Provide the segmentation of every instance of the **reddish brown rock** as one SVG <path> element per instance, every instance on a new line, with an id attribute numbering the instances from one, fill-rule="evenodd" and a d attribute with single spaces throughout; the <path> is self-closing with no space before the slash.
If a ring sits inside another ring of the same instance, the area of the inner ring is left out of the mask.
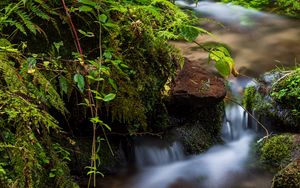
<path id="1" fill-rule="evenodd" d="M 211 73 L 207 71 L 202 67 L 200 62 L 186 60 L 185 64 L 182 70 L 178 74 L 175 80 L 175 82 L 171 89 L 171 94 L 172 102 L 179 104 L 181 103 L 185 105 L 194 105 L 206 103 L 211 102 L 219 102 L 225 98 L 226 94 L 226 90 L 224 80 Z"/>

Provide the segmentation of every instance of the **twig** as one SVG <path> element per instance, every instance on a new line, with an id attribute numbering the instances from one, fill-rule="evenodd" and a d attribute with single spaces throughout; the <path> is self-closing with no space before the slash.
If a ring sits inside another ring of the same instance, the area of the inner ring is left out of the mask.
<path id="1" fill-rule="evenodd" d="M 72 30 L 72 31 L 74 35 L 75 40 L 77 49 L 79 52 L 81 57 L 82 63 L 83 66 L 84 64 L 83 52 L 82 50 L 79 39 L 76 29 L 74 25 L 70 14 L 68 8 L 65 3 L 65 0 L 61 0 L 67 16 L 69 20 Z"/>
<path id="2" fill-rule="evenodd" d="M 265 131 L 266 132 L 266 136 L 268 139 L 269 135 L 269 132 L 265 126 L 258 120 L 244 107 L 239 103 L 236 101 L 228 97 L 226 97 L 224 98 L 238 105 L 244 109 L 244 111 L 248 113 L 249 116 L 250 114 L 250 117 L 254 119 Z"/>

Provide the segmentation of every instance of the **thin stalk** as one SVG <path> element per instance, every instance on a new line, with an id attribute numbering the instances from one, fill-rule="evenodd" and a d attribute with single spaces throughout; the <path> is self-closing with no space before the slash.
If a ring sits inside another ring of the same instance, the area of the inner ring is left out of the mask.
<path id="1" fill-rule="evenodd" d="M 244 107 L 238 102 L 228 97 L 226 97 L 224 98 L 238 105 L 243 108 L 245 112 L 247 112 L 249 116 L 255 120 L 265 131 L 266 133 L 266 137 L 269 137 L 270 133 L 269 135 L 269 132 L 265 126 L 258 120 Z"/>
<path id="2" fill-rule="evenodd" d="M 73 34 L 75 39 L 75 43 L 78 51 L 79 51 L 81 57 L 82 63 L 83 66 L 84 64 L 84 58 L 83 53 L 79 39 L 75 26 L 73 23 L 71 16 L 69 12 L 69 10 L 65 3 L 65 0 L 61 0 L 67 16 L 69 20 Z"/>

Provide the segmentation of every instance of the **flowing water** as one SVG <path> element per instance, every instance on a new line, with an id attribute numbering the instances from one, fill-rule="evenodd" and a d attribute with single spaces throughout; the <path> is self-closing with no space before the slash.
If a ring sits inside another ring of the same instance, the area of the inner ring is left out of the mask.
<path id="1" fill-rule="evenodd" d="M 135 166 L 136 170 L 131 174 L 127 174 L 116 181 L 116 177 L 106 183 L 100 187 L 131 188 L 208 188 L 266 188 L 271 186 L 272 174 L 250 165 L 253 161 L 250 160 L 251 143 L 255 142 L 259 128 L 256 122 L 252 120 L 242 108 L 234 104 L 227 104 L 226 109 L 226 117 L 223 124 L 222 135 L 225 144 L 213 147 L 203 154 L 192 156 L 185 156 L 181 144 L 177 142 L 170 143 L 152 138 L 140 138 L 136 140 L 135 153 Z M 293 66 L 300 58 L 300 25 L 299 20 L 285 18 L 274 15 L 227 4 L 220 4 L 212 2 L 200 2 L 197 7 L 187 1 L 177 1 L 178 5 L 191 9 L 199 15 L 211 18 L 219 22 L 208 22 L 204 21 L 203 27 L 209 29 L 214 33 L 215 37 L 205 35 L 198 38 L 197 42 L 207 42 L 216 41 L 226 43 L 230 48 L 236 62 L 236 67 L 240 72 L 249 76 L 255 77 L 278 66 Z M 172 42 L 177 48 L 181 49 L 184 55 L 191 60 L 197 60 L 209 69 L 212 68 L 207 65 L 207 53 L 200 50 L 193 44 L 182 42 Z M 231 78 L 231 94 L 235 97 L 239 98 L 244 87 L 252 82 L 247 78 L 243 78 L 239 79 Z"/>

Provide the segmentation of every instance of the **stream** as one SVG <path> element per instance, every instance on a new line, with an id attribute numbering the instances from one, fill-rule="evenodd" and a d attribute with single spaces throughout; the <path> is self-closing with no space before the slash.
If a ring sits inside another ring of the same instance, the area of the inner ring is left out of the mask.
<path id="1" fill-rule="evenodd" d="M 204 153 L 198 155 L 186 156 L 181 144 L 177 142 L 169 143 L 153 138 L 138 138 L 134 149 L 135 155 L 135 170 L 125 170 L 124 176 L 108 178 L 99 187 L 122 188 L 207 188 L 270 188 L 273 174 L 258 167 L 250 156 L 251 146 L 260 136 L 258 125 L 247 115 L 242 108 L 234 104 L 226 104 L 226 117 L 223 124 L 222 137 L 225 143 L 221 145 L 214 146 Z M 237 70 L 243 74 L 252 77 L 256 77 L 276 67 L 291 67 L 300 61 L 300 24 L 298 20 L 291 19 L 243 8 L 239 6 L 200 1 L 197 7 L 187 1 L 177 1 L 177 5 L 191 9 L 198 15 L 217 20 L 212 22 L 203 21 L 203 27 L 212 32 L 215 36 L 202 35 L 197 38 L 197 42 L 206 42 L 215 41 L 222 42 L 229 46 L 235 60 Z M 213 70 L 212 66 L 207 64 L 207 54 L 191 43 L 177 41 L 171 43 L 182 51 L 183 55 L 191 60 L 202 62 L 204 67 Z M 231 93 L 233 97 L 240 98 L 243 90 L 247 84 L 253 84 L 251 78 L 229 78 Z"/>

